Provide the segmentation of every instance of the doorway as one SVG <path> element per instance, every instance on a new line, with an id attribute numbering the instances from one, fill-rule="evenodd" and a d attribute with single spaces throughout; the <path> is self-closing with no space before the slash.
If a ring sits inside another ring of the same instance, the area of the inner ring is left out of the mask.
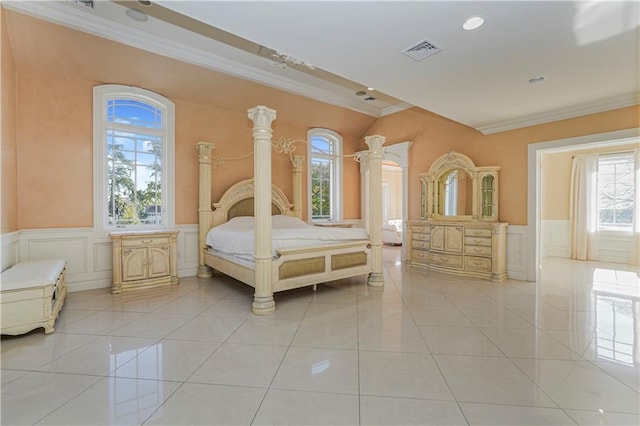
<path id="1" fill-rule="evenodd" d="M 629 129 L 620 131 L 598 134 L 566 139 L 530 144 L 528 148 L 528 213 L 527 217 L 528 229 L 528 239 L 527 250 L 531 255 L 526 257 L 527 261 L 527 280 L 532 281 L 539 281 L 543 255 L 543 229 L 542 225 L 543 197 L 543 189 L 542 172 L 543 156 L 546 154 L 589 149 L 597 149 L 606 147 L 632 143 L 640 138 L 640 129 Z"/>

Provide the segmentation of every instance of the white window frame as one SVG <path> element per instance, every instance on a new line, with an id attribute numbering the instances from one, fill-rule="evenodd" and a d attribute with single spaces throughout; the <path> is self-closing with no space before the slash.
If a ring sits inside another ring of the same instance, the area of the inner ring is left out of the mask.
<path id="1" fill-rule="evenodd" d="M 622 233 L 631 233 L 633 228 L 633 223 L 629 224 L 628 226 L 611 224 L 602 224 L 600 216 L 600 170 L 597 171 L 597 198 L 598 202 L 596 207 L 597 223 L 598 231 L 610 232 L 615 233 L 615 232 Z M 631 172 L 632 174 L 632 181 L 634 185 L 636 184 L 633 175 L 635 173 L 634 160 L 634 156 L 633 152 L 626 152 L 622 153 L 607 153 L 599 154 L 598 159 L 598 165 L 600 168 L 601 161 L 613 161 L 620 160 L 624 158 L 630 158 L 632 166 Z M 632 199 L 636 194 L 635 187 L 631 189 Z M 632 204 L 636 209 L 638 204 L 637 200 L 633 200 Z"/>
<path id="2" fill-rule="evenodd" d="M 307 181 L 308 185 L 307 192 L 307 201 L 308 221 L 316 223 L 331 222 L 337 222 L 341 221 L 343 217 L 342 206 L 342 173 L 343 163 L 342 159 L 343 139 L 341 135 L 334 131 L 322 128 L 315 128 L 308 130 L 307 135 L 308 146 L 307 154 Z M 322 158 L 329 159 L 333 163 L 331 179 L 331 217 L 328 219 L 313 219 L 312 212 L 312 158 Z M 313 152 L 311 142 L 313 137 L 320 137 L 325 139 L 334 145 L 334 155 L 324 155 Z"/>
<path id="3" fill-rule="evenodd" d="M 123 85 L 108 84 L 93 87 L 93 146 L 94 174 L 93 178 L 94 186 L 94 229 L 101 232 L 110 232 L 120 230 L 149 230 L 170 229 L 175 227 L 175 106 L 173 102 L 161 95 L 145 89 Z M 160 109 L 163 115 L 163 137 L 161 185 L 162 191 L 162 210 L 163 223 L 159 224 L 117 225 L 109 225 L 106 208 L 107 202 L 107 154 L 106 143 L 107 101 L 112 99 L 128 99 L 146 103 Z"/>

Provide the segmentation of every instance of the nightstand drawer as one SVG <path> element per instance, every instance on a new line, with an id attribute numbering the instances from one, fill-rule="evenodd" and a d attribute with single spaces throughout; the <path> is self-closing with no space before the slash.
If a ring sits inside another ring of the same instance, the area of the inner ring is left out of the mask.
<path id="1" fill-rule="evenodd" d="M 169 245 L 169 237 L 155 237 L 152 236 L 148 237 L 138 237 L 131 239 L 127 238 L 123 238 L 122 243 L 123 247 L 135 247 L 155 245 Z"/>

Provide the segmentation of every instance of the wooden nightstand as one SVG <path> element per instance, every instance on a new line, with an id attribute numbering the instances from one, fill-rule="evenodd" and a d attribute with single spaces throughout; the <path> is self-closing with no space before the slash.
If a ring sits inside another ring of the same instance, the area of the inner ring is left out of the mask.
<path id="1" fill-rule="evenodd" d="M 113 281 L 111 292 L 116 293 L 137 289 L 148 288 L 179 283 L 177 272 L 177 236 L 180 231 L 139 231 L 137 232 L 116 232 L 110 234 L 113 244 Z"/>

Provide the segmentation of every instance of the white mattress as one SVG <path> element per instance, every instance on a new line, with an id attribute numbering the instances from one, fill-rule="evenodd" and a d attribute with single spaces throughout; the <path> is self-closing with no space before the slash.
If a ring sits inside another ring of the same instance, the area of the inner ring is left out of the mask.
<path id="1" fill-rule="evenodd" d="M 278 250 L 334 244 L 343 241 L 357 241 L 370 239 L 365 229 L 355 228 L 316 227 L 293 217 L 277 215 L 272 217 L 272 252 L 274 257 L 278 257 Z M 213 228 L 208 232 L 205 243 L 215 251 L 242 257 L 244 260 L 253 259 L 254 247 L 254 217 L 235 217 L 226 223 Z"/>

